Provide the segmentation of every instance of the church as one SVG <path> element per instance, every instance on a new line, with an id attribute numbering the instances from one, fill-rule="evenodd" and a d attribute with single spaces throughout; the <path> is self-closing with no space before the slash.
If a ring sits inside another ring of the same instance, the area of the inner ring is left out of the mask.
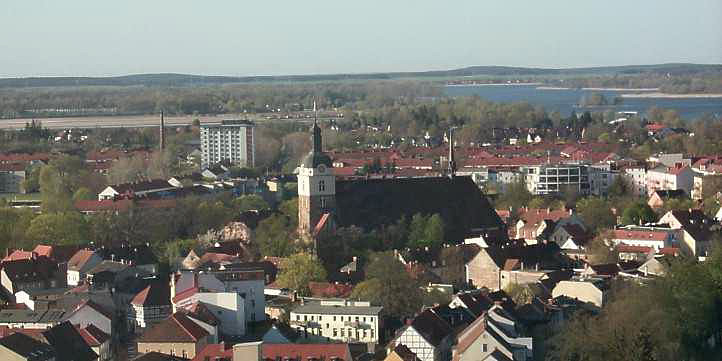
<path id="1" fill-rule="evenodd" d="M 324 234 L 332 234 L 337 227 L 356 226 L 368 231 L 397 222 L 400 218 L 405 217 L 410 220 L 413 215 L 419 213 L 427 215 L 438 213 L 443 219 L 445 226 L 445 238 L 452 243 L 461 243 L 465 238 L 480 236 L 490 239 L 506 239 L 506 227 L 486 197 L 469 176 L 455 176 L 453 146 L 449 150 L 448 176 L 404 178 L 337 179 L 334 173 L 332 159 L 323 152 L 321 130 L 315 118 L 311 131 L 312 149 L 302 160 L 297 170 L 298 182 L 298 225 L 301 238 L 316 243 Z"/>

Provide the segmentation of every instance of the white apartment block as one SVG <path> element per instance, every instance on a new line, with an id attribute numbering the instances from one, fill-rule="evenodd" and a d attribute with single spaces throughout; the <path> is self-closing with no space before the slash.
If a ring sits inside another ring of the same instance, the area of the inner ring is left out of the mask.
<path id="1" fill-rule="evenodd" d="M 200 131 L 201 149 L 201 167 L 206 168 L 223 160 L 227 160 L 232 164 L 244 167 L 255 167 L 255 149 L 254 124 L 248 121 L 240 120 L 225 120 L 219 124 L 209 124 L 201 125 Z"/>
<path id="2" fill-rule="evenodd" d="M 582 195 L 587 195 L 591 193 L 589 173 L 589 167 L 585 165 L 557 164 L 546 164 L 544 165 L 520 167 L 525 175 L 525 181 L 527 188 L 532 194 L 537 195 L 557 194 L 569 189 L 575 190 Z"/>
<path id="3" fill-rule="evenodd" d="M 371 306 L 369 302 L 338 300 L 323 300 L 319 302 L 308 302 L 290 312 L 290 324 L 303 338 L 313 341 L 328 341 L 333 340 L 351 343 L 378 343 L 380 324 L 380 313 L 383 307 Z"/>
<path id="4" fill-rule="evenodd" d="M 639 196 L 648 196 L 647 187 L 647 172 L 646 168 L 642 167 L 631 167 L 625 169 L 621 175 L 626 180 L 629 185 L 631 189 L 633 194 Z"/>
<path id="5" fill-rule="evenodd" d="M 648 170 L 646 175 L 647 185 L 647 191 L 650 195 L 657 190 L 672 190 L 681 189 L 685 191 L 687 195 L 690 195 L 693 189 L 695 172 L 689 166 L 677 166 L 668 168 L 661 166 L 656 168 Z"/>

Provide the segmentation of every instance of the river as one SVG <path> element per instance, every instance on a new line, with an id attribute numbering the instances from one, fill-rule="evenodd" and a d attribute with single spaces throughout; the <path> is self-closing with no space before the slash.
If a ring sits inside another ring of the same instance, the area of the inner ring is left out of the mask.
<path id="1" fill-rule="evenodd" d="M 505 103 L 525 101 L 535 105 L 540 105 L 549 113 L 557 111 L 563 116 L 567 116 L 573 111 L 580 112 L 587 111 L 637 111 L 643 114 L 650 108 L 654 106 L 667 109 L 674 109 L 685 119 L 692 120 L 708 114 L 718 118 L 722 117 L 722 97 L 710 98 L 624 98 L 621 104 L 604 106 L 583 107 L 577 106 L 583 96 L 594 92 L 603 94 L 610 102 L 616 97 L 626 93 L 635 93 L 631 91 L 611 90 L 557 89 L 540 88 L 539 85 L 512 85 L 479 85 L 445 86 L 445 93 L 449 96 L 478 96 L 489 101 Z"/>

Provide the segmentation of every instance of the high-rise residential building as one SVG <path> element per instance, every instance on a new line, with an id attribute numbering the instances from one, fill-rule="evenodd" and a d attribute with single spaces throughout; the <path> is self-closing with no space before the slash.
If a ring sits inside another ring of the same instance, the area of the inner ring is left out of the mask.
<path id="1" fill-rule="evenodd" d="M 200 131 L 201 149 L 201 167 L 206 168 L 221 161 L 228 161 L 232 164 L 242 167 L 255 167 L 255 147 L 254 130 L 255 124 L 249 121 L 243 120 L 225 120 L 218 124 L 207 124 L 201 125 Z"/>

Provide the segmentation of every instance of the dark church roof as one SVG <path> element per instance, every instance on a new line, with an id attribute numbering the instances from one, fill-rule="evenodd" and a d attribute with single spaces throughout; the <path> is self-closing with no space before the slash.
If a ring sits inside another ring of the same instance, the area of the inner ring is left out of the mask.
<path id="1" fill-rule="evenodd" d="M 428 215 L 439 213 L 444 222 L 446 240 L 461 240 L 473 234 L 476 229 L 495 230 L 499 232 L 505 232 L 503 223 L 491 205 L 470 177 L 427 177 L 425 178 L 400 178 L 349 180 L 336 180 L 336 221 L 339 226 L 344 227 L 354 225 L 368 230 L 395 223 L 404 215 L 410 221 L 411 217 L 417 213 Z"/>
<path id="2" fill-rule="evenodd" d="M 312 150 L 312 151 L 307 154 L 302 161 L 303 166 L 307 168 L 315 168 L 323 163 L 328 168 L 332 167 L 332 162 L 330 157 L 326 154 L 322 152 L 316 152 Z"/>

